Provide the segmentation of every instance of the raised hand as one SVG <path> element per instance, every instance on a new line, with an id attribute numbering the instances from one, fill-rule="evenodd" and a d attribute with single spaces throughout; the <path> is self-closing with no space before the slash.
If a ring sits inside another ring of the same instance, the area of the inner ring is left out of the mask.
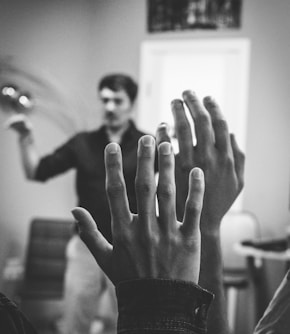
<path id="1" fill-rule="evenodd" d="M 198 168 L 189 171 L 187 180 L 189 189 L 182 222 L 176 221 L 175 198 L 174 165 L 174 157 L 171 144 L 167 142 L 161 143 L 158 148 L 159 170 L 159 179 L 157 188 L 155 183 L 154 170 L 155 142 L 152 136 L 145 136 L 139 141 L 138 150 L 138 165 L 136 179 L 136 193 L 138 205 L 138 215 L 130 213 L 122 167 L 122 157 L 119 145 L 112 143 L 107 146 L 105 151 L 106 181 L 107 194 L 109 199 L 112 221 L 113 245 L 109 244 L 98 230 L 96 224 L 88 212 L 81 208 L 75 208 L 72 212 L 78 223 L 81 238 L 86 244 L 104 271 L 115 284 L 126 280 L 144 278 L 152 278 L 175 279 L 197 283 L 200 269 L 200 238 L 199 223 L 203 200 L 204 186 L 203 172 Z M 159 207 L 159 217 L 156 216 L 156 191 Z"/>
<path id="2" fill-rule="evenodd" d="M 14 130 L 21 136 L 26 136 L 30 134 L 32 130 L 33 127 L 31 122 L 26 115 L 22 114 L 18 114 L 10 117 L 5 124 L 6 129 L 7 128 L 10 128 Z"/>
<path id="3" fill-rule="evenodd" d="M 179 145 L 179 153 L 176 157 L 176 174 L 177 214 L 178 218 L 183 216 L 188 187 L 187 180 L 190 170 L 195 167 L 199 167 L 204 171 L 205 181 L 205 193 L 200 227 L 201 231 L 201 267 L 199 285 L 215 293 L 215 299 L 210 310 L 208 321 L 208 334 L 224 334 L 229 333 L 226 312 L 226 303 L 223 288 L 223 272 L 220 239 L 220 226 L 222 218 L 232 205 L 243 187 L 244 167 L 245 158 L 238 146 L 234 136 L 229 134 L 228 126 L 216 102 L 210 97 L 206 97 L 201 103 L 194 92 L 186 90 L 183 94 L 183 100 L 174 100 L 171 105 L 175 124 L 175 129 Z M 168 141 L 166 127 L 163 123 L 157 130 L 157 143 Z M 189 115 L 193 121 L 197 144 L 193 145 L 193 136 L 188 118 L 185 112 L 185 105 L 188 109 Z"/>
<path id="4" fill-rule="evenodd" d="M 183 94 L 184 103 L 180 100 L 174 100 L 171 105 L 175 123 L 176 134 L 178 139 L 180 152 L 176 159 L 176 175 L 178 216 L 182 215 L 188 186 L 186 180 L 190 170 L 194 167 L 199 167 L 204 171 L 206 187 L 202 218 L 201 229 L 205 228 L 214 231 L 219 228 L 219 224 L 224 214 L 228 211 L 240 192 L 243 186 L 244 164 L 245 159 L 243 154 L 237 144 L 234 135 L 229 134 L 228 126 L 226 121 L 222 114 L 218 105 L 211 97 L 205 97 L 202 104 L 199 100 L 194 92 L 186 90 Z M 190 125 L 185 113 L 184 102 L 188 109 L 194 124 L 197 144 L 193 147 L 193 137 L 191 132 Z"/>

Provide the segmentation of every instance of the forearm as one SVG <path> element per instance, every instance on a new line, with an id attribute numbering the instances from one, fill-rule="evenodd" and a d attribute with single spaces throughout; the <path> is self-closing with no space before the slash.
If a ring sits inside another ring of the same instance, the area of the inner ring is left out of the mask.
<path id="1" fill-rule="evenodd" d="M 35 144 L 33 134 L 34 133 L 30 132 L 22 136 L 21 134 L 19 137 L 19 144 L 21 156 L 22 164 L 26 176 L 28 180 L 33 180 L 35 179 L 35 175 L 39 162 L 39 157 Z"/>
<path id="2" fill-rule="evenodd" d="M 191 283 L 180 281 L 156 279 L 142 279 L 120 283 L 116 289 L 119 310 L 118 329 L 118 333 L 127 334 L 138 334 L 142 333 L 151 334 L 180 333 L 197 334 L 206 333 L 206 321 L 209 306 L 213 297 L 210 293 Z"/>
<path id="3" fill-rule="evenodd" d="M 228 334 L 229 330 L 227 321 L 226 304 L 223 283 L 223 267 L 221 250 L 220 237 L 219 231 L 210 231 L 206 230 L 201 232 L 201 263 L 199 285 L 208 290 L 212 291 L 216 295 L 209 311 L 208 320 L 208 334 Z"/>

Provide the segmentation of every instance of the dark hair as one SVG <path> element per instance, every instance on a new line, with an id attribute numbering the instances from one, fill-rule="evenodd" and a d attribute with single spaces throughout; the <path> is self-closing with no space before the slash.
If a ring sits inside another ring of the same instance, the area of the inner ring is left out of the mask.
<path id="1" fill-rule="evenodd" d="M 101 79 L 98 86 L 98 90 L 100 91 L 104 88 L 108 88 L 115 92 L 118 91 L 123 90 L 126 92 L 130 99 L 131 103 L 135 103 L 134 102 L 137 96 L 138 88 L 137 84 L 130 76 L 122 74 L 113 74 L 105 76 Z"/>

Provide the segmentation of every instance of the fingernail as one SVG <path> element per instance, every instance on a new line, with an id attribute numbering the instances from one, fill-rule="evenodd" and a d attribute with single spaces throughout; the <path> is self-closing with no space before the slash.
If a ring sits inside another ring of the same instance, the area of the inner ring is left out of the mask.
<path id="1" fill-rule="evenodd" d="M 160 143 L 159 150 L 160 154 L 164 155 L 168 155 L 171 154 L 172 150 L 172 147 L 170 143 L 166 142 L 165 142 L 161 144 Z"/>
<path id="2" fill-rule="evenodd" d="M 118 151 L 118 144 L 114 143 L 110 143 L 107 147 L 107 149 L 108 153 L 112 154 L 116 154 Z"/>
<path id="3" fill-rule="evenodd" d="M 192 170 L 192 174 L 193 178 L 198 179 L 202 179 L 203 175 L 203 173 L 201 169 L 199 168 L 195 168 Z"/>
<path id="4" fill-rule="evenodd" d="M 167 129 L 168 126 L 167 123 L 163 122 L 159 124 L 159 129 Z"/>
<path id="5" fill-rule="evenodd" d="M 172 106 L 177 107 L 181 107 L 183 105 L 183 101 L 179 99 L 176 99 L 172 101 L 171 104 Z"/>
<path id="6" fill-rule="evenodd" d="M 204 98 L 204 101 L 208 103 L 214 103 L 215 101 L 213 97 L 209 96 L 208 96 Z"/>
<path id="7" fill-rule="evenodd" d="M 196 93 L 194 91 L 190 90 L 185 90 L 182 95 L 184 99 L 185 98 L 189 96 L 196 96 Z"/>
<path id="8" fill-rule="evenodd" d="M 148 136 L 144 136 L 142 139 L 142 142 L 143 146 L 148 147 L 150 147 L 154 145 L 154 140 L 152 136 L 146 135 Z"/>

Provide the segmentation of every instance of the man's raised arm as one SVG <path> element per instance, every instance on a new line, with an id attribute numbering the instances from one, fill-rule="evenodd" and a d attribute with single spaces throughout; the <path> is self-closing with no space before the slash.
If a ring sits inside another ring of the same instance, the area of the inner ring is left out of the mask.
<path id="1" fill-rule="evenodd" d="M 18 133 L 19 137 L 19 146 L 21 155 L 22 165 L 27 179 L 31 180 L 35 180 L 35 175 L 39 162 L 40 158 L 37 151 L 34 140 L 33 132 L 33 128 L 31 123 L 26 115 L 18 114 L 20 115 L 15 115 L 10 118 L 6 124 L 6 127 L 10 128 L 14 130 Z"/>

